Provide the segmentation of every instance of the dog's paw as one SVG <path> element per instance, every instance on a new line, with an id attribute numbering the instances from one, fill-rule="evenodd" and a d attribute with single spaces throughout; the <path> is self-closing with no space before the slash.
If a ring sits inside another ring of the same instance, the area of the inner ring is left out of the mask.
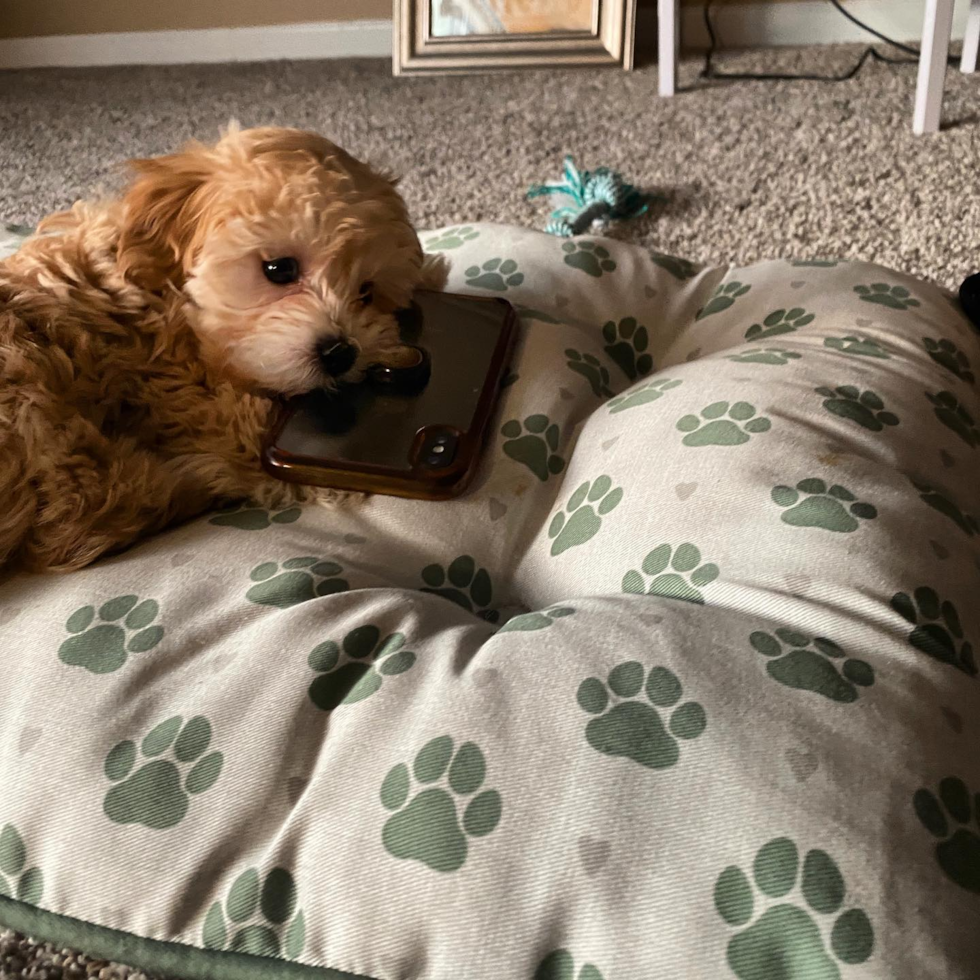
<path id="1" fill-rule="evenodd" d="M 417 288 L 436 291 L 441 291 L 445 288 L 451 264 L 447 257 L 439 253 L 428 253 L 423 256 L 423 261 L 419 283 Z"/>

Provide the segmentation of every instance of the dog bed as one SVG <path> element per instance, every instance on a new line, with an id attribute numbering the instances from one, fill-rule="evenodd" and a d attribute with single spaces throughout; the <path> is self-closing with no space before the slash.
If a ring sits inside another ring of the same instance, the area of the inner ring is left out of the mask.
<path id="1" fill-rule="evenodd" d="M 90 569 L 63 577 L 15 577 L 0 587 L 0 925 L 181 978 L 311 976 L 384 980 L 633 980 L 646 977 L 788 980 L 975 978 L 980 954 L 980 767 L 976 752 L 980 697 L 976 668 L 978 556 L 976 336 L 951 297 L 933 286 L 870 264 L 829 260 L 707 268 L 607 239 L 562 240 L 518 228 L 479 224 L 424 233 L 425 247 L 452 256 L 451 290 L 504 296 L 518 306 L 524 327 L 484 465 L 471 493 L 450 504 L 378 498 L 348 509 L 226 510 L 162 534 Z"/>

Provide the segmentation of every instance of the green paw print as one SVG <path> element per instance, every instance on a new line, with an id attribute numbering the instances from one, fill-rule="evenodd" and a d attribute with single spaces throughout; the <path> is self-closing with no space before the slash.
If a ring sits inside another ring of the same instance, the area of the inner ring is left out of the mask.
<path id="1" fill-rule="evenodd" d="M 699 272 L 699 267 L 685 259 L 667 255 L 654 251 L 648 251 L 649 256 L 652 262 L 679 280 L 684 281 L 694 277 Z"/>
<path id="2" fill-rule="evenodd" d="M 862 285 L 855 286 L 854 290 L 862 300 L 885 306 L 892 309 L 903 310 L 920 306 L 920 302 L 911 296 L 910 291 L 900 286 L 889 286 L 887 283 L 872 283 L 870 286 Z"/>
<path id="3" fill-rule="evenodd" d="M 441 251 L 459 248 L 465 244 L 479 237 L 480 232 L 475 230 L 470 226 L 461 226 L 443 229 L 440 234 L 426 241 L 425 246 L 426 251 Z"/>
<path id="4" fill-rule="evenodd" d="M 775 336 L 792 333 L 814 321 L 815 315 L 807 312 L 802 308 L 793 308 L 789 310 L 778 309 L 767 315 L 761 324 L 752 324 L 745 333 L 745 340 L 752 341 L 768 339 Z"/>
<path id="5" fill-rule="evenodd" d="M 552 540 L 551 555 L 556 556 L 573 547 L 581 545 L 592 539 L 601 528 L 602 518 L 610 513 L 622 501 L 623 491 L 621 487 L 612 488 L 612 479 L 605 474 L 590 482 L 585 482 L 576 489 L 569 498 L 565 508 L 554 515 L 548 529 L 548 537 Z"/>
<path id="6" fill-rule="evenodd" d="M 971 799 L 971 793 L 961 779 L 951 776 L 940 780 L 938 798 L 929 789 L 921 788 L 913 795 L 913 808 L 924 828 L 941 841 L 935 847 L 936 860 L 945 875 L 959 886 L 975 894 L 980 894 L 980 836 L 977 831 L 980 827 L 980 792 Z"/>
<path id="7" fill-rule="evenodd" d="M 610 378 L 608 371 L 593 355 L 587 353 L 583 354 L 573 349 L 566 349 L 564 353 L 567 359 L 567 365 L 570 369 L 583 377 L 588 381 L 593 392 L 596 396 L 608 398 L 613 395 L 609 388 Z"/>
<path id="8" fill-rule="evenodd" d="M 675 424 L 678 430 L 687 433 L 682 440 L 683 444 L 690 447 L 719 446 L 736 446 L 748 442 L 752 435 L 767 432 L 771 427 L 771 420 L 765 417 L 757 417 L 755 407 L 747 402 L 730 403 L 725 400 L 708 405 L 701 411 L 701 419 L 691 413 L 683 417 Z"/>
<path id="9" fill-rule="evenodd" d="M 653 367 L 652 357 L 645 352 L 649 341 L 647 329 L 643 326 L 638 326 L 635 317 L 626 317 L 617 324 L 613 321 L 606 322 L 601 330 L 605 344 L 604 351 L 621 369 L 630 381 L 634 380 L 649 373 Z"/>
<path id="10" fill-rule="evenodd" d="M 468 555 L 462 555 L 453 560 L 445 571 L 440 564 L 430 564 L 422 570 L 421 576 L 425 586 L 421 587 L 421 591 L 441 596 L 469 611 L 475 613 L 481 618 L 494 624 L 499 617 L 499 612 L 489 607 L 492 600 L 492 583 L 489 573 L 483 568 L 478 569 L 473 558 Z"/>
<path id="11" fill-rule="evenodd" d="M 964 640 L 964 632 L 957 610 L 951 601 L 941 599 L 934 589 L 925 586 L 915 589 L 911 596 L 903 592 L 896 593 L 891 600 L 891 607 L 913 627 L 907 638 L 913 647 L 941 662 L 955 667 L 972 676 L 978 674 L 971 642 Z"/>
<path id="12" fill-rule="evenodd" d="M 874 682 L 873 668 L 864 661 L 846 657 L 845 651 L 837 644 L 824 637 L 812 638 L 797 631 L 785 628 L 777 628 L 774 636 L 762 631 L 753 632 L 749 639 L 751 646 L 769 659 L 766 666 L 768 674 L 786 687 L 815 693 L 837 702 L 850 703 L 858 699 L 858 687 L 871 686 Z"/>
<path id="13" fill-rule="evenodd" d="M 392 768 L 384 779 L 380 792 L 381 802 L 386 809 L 396 811 L 385 823 L 381 836 L 386 850 L 396 858 L 417 860 L 439 872 L 453 872 L 462 867 L 467 858 L 471 838 L 485 837 L 496 828 L 502 816 L 502 801 L 499 793 L 492 789 L 480 791 L 486 777 L 486 763 L 483 753 L 474 742 L 465 742 L 455 753 L 453 739 L 446 734 L 429 741 L 415 757 L 411 774 L 407 765 L 402 762 Z M 426 786 L 409 799 L 413 774 L 416 782 Z M 466 804 L 461 821 L 457 811 L 457 796 L 461 805 Z M 443 780 L 448 770 L 447 787 L 430 785 Z"/>
<path id="14" fill-rule="evenodd" d="M 281 525 L 295 522 L 301 514 L 301 509 L 297 506 L 272 511 L 247 504 L 239 504 L 210 518 L 208 523 L 217 526 L 229 526 L 248 531 L 264 530 L 275 524 Z"/>
<path id="15" fill-rule="evenodd" d="M 400 674 L 412 668 L 416 661 L 416 653 L 403 649 L 406 637 L 397 631 L 381 639 L 381 632 L 376 626 L 369 624 L 354 629 L 346 635 L 340 645 L 330 639 L 320 643 L 309 653 L 308 666 L 319 674 L 311 683 L 308 692 L 310 700 L 320 710 L 331 711 L 343 704 L 353 704 L 370 696 L 381 688 L 384 678 Z M 345 658 L 344 663 L 338 666 L 342 652 Z"/>
<path id="16" fill-rule="evenodd" d="M 561 247 L 564 253 L 564 261 L 567 265 L 580 270 L 596 278 L 615 270 L 617 266 L 606 248 L 591 241 L 564 242 Z"/>
<path id="17" fill-rule="evenodd" d="M 873 928 L 866 914 L 859 907 L 840 913 L 846 894 L 845 881 L 835 862 L 825 851 L 814 849 L 806 853 L 801 870 L 797 845 L 786 837 L 771 840 L 760 848 L 753 863 L 752 880 L 735 864 L 721 872 L 714 889 L 715 908 L 727 924 L 740 930 L 727 943 L 727 961 L 738 980 L 841 980 L 840 964 L 861 964 L 870 957 L 874 944 Z M 837 916 L 829 929 L 829 952 L 819 916 Z M 785 900 L 799 883 L 800 895 L 791 901 Z"/>
<path id="18" fill-rule="evenodd" d="M 250 574 L 251 581 L 258 583 L 247 591 L 246 598 L 254 603 L 283 609 L 319 596 L 324 596 L 346 591 L 349 587 L 348 581 L 337 577 L 343 568 L 335 562 L 306 556 L 293 558 L 285 561 L 280 565 L 274 562 L 265 562 L 255 567 Z"/>
<path id="19" fill-rule="evenodd" d="M 202 933 L 203 947 L 213 950 L 226 950 L 259 956 L 297 958 L 305 945 L 306 932 L 304 912 L 297 910 L 297 890 L 292 874 L 281 866 L 269 870 L 263 883 L 257 868 L 248 868 L 234 881 L 224 903 L 214 902 L 206 915 Z"/>
<path id="20" fill-rule="evenodd" d="M 690 542 L 679 544 L 675 550 L 668 544 L 661 544 L 645 557 L 641 566 L 643 574 L 635 570 L 627 571 L 622 582 L 623 593 L 655 595 L 685 600 L 698 604 L 704 604 L 703 587 L 716 580 L 721 572 L 715 563 L 701 564 L 701 551 Z M 644 574 L 653 578 L 648 585 L 644 578 Z"/>
<path id="21" fill-rule="evenodd" d="M 970 446 L 974 447 L 980 443 L 980 434 L 972 417 L 951 392 L 945 390 L 934 394 L 926 393 L 927 397 L 933 406 L 936 417 Z"/>
<path id="22" fill-rule="evenodd" d="M 25 869 L 27 862 L 27 849 L 20 835 L 12 824 L 6 824 L 0 831 L 0 896 L 13 898 L 30 905 L 38 905 L 43 897 L 44 883 L 43 873 L 39 867 L 35 866 Z"/>
<path id="23" fill-rule="evenodd" d="M 145 653 L 157 646 L 164 636 L 164 628 L 159 625 L 151 625 L 158 615 L 159 607 L 155 600 L 147 599 L 141 602 L 137 595 L 124 595 L 109 600 L 98 608 L 98 624 L 92 625 L 96 617 L 95 607 L 90 605 L 81 607 L 73 612 L 66 622 L 66 630 L 73 635 L 64 640 L 59 648 L 59 659 L 65 664 L 83 667 L 96 674 L 110 673 L 123 666 L 129 653 Z"/>
<path id="24" fill-rule="evenodd" d="M 957 377 L 973 385 L 975 379 L 970 367 L 969 361 L 965 354 L 957 348 L 956 344 L 947 339 L 936 340 L 926 337 L 921 340 L 925 349 L 934 362 L 949 371 Z"/>
<path id="25" fill-rule="evenodd" d="M 856 531 L 860 525 L 859 520 L 869 520 L 877 517 L 877 510 L 872 504 L 860 502 L 850 491 L 839 485 L 828 486 L 822 479 L 810 478 L 799 481 L 794 488 L 782 485 L 773 488 L 771 498 L 780 508 L 788 508 L 780 515 L 783 522 L 794 526 L 822 528 L 831 531 L 846 533 Z"/>
<path id="26" fill-rule="evenodd" d="M 505 454 L 526 466 L 541 482 L 546 482 L 551 475 L 557 475 L 563 471 L 566 461 L 557 454 L 560 436 L 560 430 L 558 424 L 551 424 L 547 416 L 540 413 L 526 417 L 523 423 L 515 419 L 507 421 L 501 428 L 501 434 L 507 438 L 502 447 Z"/>
<path id="27" fill-rule="evenodd" d="M 961 511 L 959 507 L 941 491 L 924 483 L 912 480 L 913 485 L 920 494 L 920 499 L 928 505 L 953 521 L 966 535 L 973 536 L 980 532 L 980 526 L 972 516 Z"/>
<path id="28" fill-rule="evenodd" d="M 137 759 L 137 747 L 133 741 L 125 740 L 114 746 L 105 759 L 104 770 L 107 778 L 117 784 L 107 792 L 104 802 L 104 811 L 111 820 L 120 824 L 138 823 L 153 829 L 168 829 L 183 821 L 189 807 L 190 797 L 208 791 L 218 779 L 223 765 L 223 755 L 219 750 L 205 755 L 211 743 L 211 724 L 202 716 L 195 716 L 184 724 L 182 716 L 174 716 L 156 726 L 142 739 L 140 755 L 151 760 L 132 772 Z M 172 748 L 175 761 L 160 757 Z"/>
<path id="29" fill-rule="evenodd" d="M 745 295 L 750 289 L 751 285 L 744 285 L 736 280 L 719 286 L 713 296 L 705 306 L 698 311 L 695 319 L 700 320 L 708 316 L 721 312 L 730 308 L 738 298 Z"/>
<path id="30" fill-rule="evenodd" d="M 675 766 L 680 758 L 679 739 L 689 740 L 697 738 L 704 732 L 707 722 L 705 711 L 699 703 L 690 700 L 678 706 L 682 696 L 682 685 L 676 675 L 666 667 L 654 667 L 647 674 L 640 662 L 628 661 L 618 665 L 609 672 L 606 683 L 594 677 L 586 678 L 578 688 L 577 701 L 582 710 L 597 716 L 586 725 L 586 739 L 593 748 L 607 755 L 625 757 L 653 770 Z M 673 708 L 665 726 L 661 713 Z M 616 701 L 609 709 L 610 691 Z"/>
<path id="31" fill-rule="evenodd" d="M 524 280 L 524 274 L 518 271 L 518 264 L 512 259 L 503 260 L 499 258 L 492 258 L 479 266 L 475 265 L 466 269 L 465 273 L 467 285 L 502 292 L 522 284 Z"/>
<path id="32" fill-rule="evenodd" d="M 841 338 L 829 337 L 824 340 L 824 346 L 845 355 L 875 357 L 881 359 L 889 359 L 890 355 L 887 349 L 878 342 L 870 338 L 853 335 L 848 335 Z"/>
<path id="33" fill-rule="evenodd" d="M 884 402 L 875 392 L 869 390 L 862 392 L 857 387 L 846 385 L 834 389 L 824 386 L 815 389 L 816 393 L 824 397 L 823 407 L 828 411 L 840 417 L 850 420 L 871 431 L 878 432 L 883 430 L 885 426 L 894 426 L 899 424 L 899 418 L 892 413 L 884 410 Z"/>
<path id="34" fill-rule="evenodd" d="M 534 974 L 533 980 L 576 980 L 576 972 L 572 955 L 567 949 L 557 949 L 547 955 L 538 966 Z M 577 980 L 604 980 L 601 973 L 592 963 L 585 963 L 577 974 Z"/>
<path id="35" fill-rule="evenodd" d="M 785 365 L 791 360 L 799 359 L 802 355 L 798 353 L 779 348 L 766 347 L 761 349 L 748 351 L 738 354 L 727 356 L 729 360 L 742 363 L 757 363 L 780 366 Z"/>
<path id="36" fill-rule="evenodd" d="M 575 610 L 570 607 L 555 607 L 545 610 L 531 612 L 515 616 L 499 629 L 498 633 L 514 631 L 536 631 L 548 628 L 561 618 L 574 614 Z"/>
<path id="37" fill-rule="evenodd" d="M 632 389 L 626 393 L 615 398 L 608 402 L 610 413 L 614 414 L 658 400 L 668 391 L 679 386 L 682 382 L 678 379 L 661 378 Z"/>

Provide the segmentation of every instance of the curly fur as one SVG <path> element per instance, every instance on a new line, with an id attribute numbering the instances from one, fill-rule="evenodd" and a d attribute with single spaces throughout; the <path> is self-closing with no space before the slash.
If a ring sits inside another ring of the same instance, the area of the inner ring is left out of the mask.
<path id="1" fill-rule="evenodd" d="M 258 456 L 276 396 L 298 394 L 334 382 L 322 373 L 317 348 L 343 338 L 360 351 L 345 380 L 357 380 L 368 363 L 399 358 L 396 312 L 420 285 L 438 289 L 445 280 L 442 266 L 426 262 L 395 184 L 317 134 L 287 129 L 238 130 L 234 125 L 214 147 L 193 143 L 174 155 L 132 162 L 135 177 L 122 199 L 80 203 L 43 221 L 37 234 L 0 265 L 0 566 L 55 572 L 76 569 L 145 535 L 221 502 L 248 498 L 265 507 L 279 507 L 325 493 L 273 480 L 262 472 Z M 297 283 L 277 287 L 263 278 L 261 262 L 286 255 L 298 258 L 302 275 Z"/>

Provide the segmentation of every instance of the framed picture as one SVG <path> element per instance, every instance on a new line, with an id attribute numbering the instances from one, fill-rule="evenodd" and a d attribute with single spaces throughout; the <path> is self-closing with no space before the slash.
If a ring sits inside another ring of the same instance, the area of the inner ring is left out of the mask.
<path id="1" fill-rule="evenodd" d="M 532 67 L 613 65 L 632 70 L 635 9 L 636 0 L 394 0 L 394 37 L 393 70 L 396 75 L 410 74 L 465 73 Z"/>

